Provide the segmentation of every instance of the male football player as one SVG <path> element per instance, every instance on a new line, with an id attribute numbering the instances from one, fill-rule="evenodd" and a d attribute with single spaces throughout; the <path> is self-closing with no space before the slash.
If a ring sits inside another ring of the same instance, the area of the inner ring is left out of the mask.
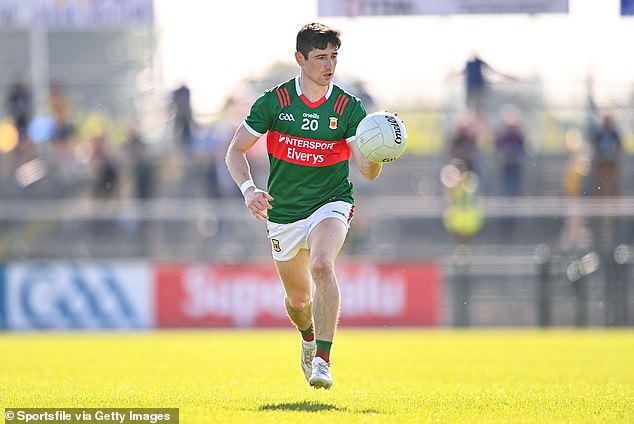
<path id="1" fill-rule="evenodd" d="M 267 221 L 268 236 L 271 242 L 273 259 L 285 290 L 285 306 L 290 319 L 302 334 L 301 366 L 311 387 L 330 389 L 333 383 L 330 368 L 330 352 L 339 317 L 340 291 L 334 269 L 335 260 L 345 240 L 354 209 L 353 186 L 349 178 L 349 159 L 351 155 L 362 176 L 372 181 L 379 175 L 382 165 L 368 161 L 360 152 L 355 142 L 355 134 L 358 124 L 367 114 L 362 102 L 333 82 L 341 42 L 340 32 L 319 23 L 311 23 L 302 27 L 297 35 L 295 59 L 301 71 L 298 76 L 267 91 L 254 102 L 247 117 L 237 129 L 226 154 L 227 167 L 243 194 L 247 208 L 256 219 Z M 253 181 L 246 153 L 265 133 L 270 167 L 267 190 L 258 189 Z"/>

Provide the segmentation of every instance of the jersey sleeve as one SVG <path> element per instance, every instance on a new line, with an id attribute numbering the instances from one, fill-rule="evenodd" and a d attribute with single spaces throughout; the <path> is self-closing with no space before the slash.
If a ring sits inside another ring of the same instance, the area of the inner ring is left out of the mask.
<path id="1" fill-rule="evenodd" d="M 354 101 L 353 106 L 350 110 L 349 124 L 345 135 L 346 142 L 349 143 L 356 139 L 356 131 L 358 126 L 361 121 L 367 114 L 364 106 L 361 100 L 355 97 L 351 97 Z"/>
<path id="2" fill-rule="evenodd" d="M 247 130 L 256 136 L 260 136 L 266 133 L 271 127 L 274 121 L 275 111 L 270 100 L 270 92 L 265 92 L 254 102 L 250 110 L 249 114 L 246 118 L 243 124 Z"/>

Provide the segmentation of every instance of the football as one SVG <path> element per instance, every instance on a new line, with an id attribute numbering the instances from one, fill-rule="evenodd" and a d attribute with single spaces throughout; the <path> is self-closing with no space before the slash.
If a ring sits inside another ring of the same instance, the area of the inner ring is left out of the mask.
<path id="1" fill-rule="evenodd" d="M 407 132 L 402 120 L 392 113 L 386 112 L 374 112 L 366 116 L 359 124 L 356 133 L 356 142 L 361 152 L 368 160 L 378 163 L 387 163 L 396 160 L 403 152 L 405 148 L 407 140 Z"/>

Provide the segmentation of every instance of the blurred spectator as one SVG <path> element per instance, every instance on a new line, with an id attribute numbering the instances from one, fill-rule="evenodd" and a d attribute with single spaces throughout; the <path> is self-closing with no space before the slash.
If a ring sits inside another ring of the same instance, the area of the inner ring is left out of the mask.
<path id="1" fill-rule="evenodd" d="M 473 53 L 466 63 L 464 67 L 457 75 L 462 75 L 464 79 L 465 93 L 465 102 L 468 109 L 473 112 L 480 118 L 485 115 L 489 107 L 490 85 L 490 76 L 494 74 L 501 76 L 505 78 L 515 80 L 516 78 L 498 71 L 493 68 L 480 57 L 478 53 Z"/>
<path id="2" fill-rule="evenodd" d="M 104 201 L 116 199 L 120 192 L 120 173 L 119 166 L 113 154 L 110 150 L 110 146 L 107 138 L 103 133 L 92 137 L 92 168 L 95 172 L 92 189 L 92 194 L 96 199 Z M 116 221 L 111 219 L 94 217 L 89 223 L 94 235 L 101 237 L 107 237 L 116 235 L 119 225 Z"/>
<path id="3" fill-rule="evenodd" d="M 491 66 L 480 58 L 477 54 L 474 54 L 466 63 L 464 70 L 463 70 L 465 81 L 466 106 L 477 113 L 481 113 L 485 106 L 486 95 L 489 88 L 486 72 L 492 70 Z"/>
<path id="4" fill-rule="evenodd" d="M 518 196 L 522 194 L 523 174 L 523 163 L 526 156 L 525 139 L 520 120 L 519 113 L 516 108 L 509 106 L 503 110 L 502 126 L 495 139 L 495 145 L 497 160 L 500 170 L 500 190 L 502 196 Z"/>
<path id="5" fill-rule="evenodd" d="M 176 140 L 181 146 L 186 147 L 190 145 L 192 136 L 194 123 L 191 102 L 191 95 L 189 87 L 185 84 L 183 84 L 172 92 L 171 105 L 172 111 L 174 115 L 174 133 Z"/>
<path id="6" fill-rule="evenodd" d="M 616 196 L 620 195 L 620 180 L 621 176 L 620 167 L 621 158 L 623 150 L 621 135 L 616 127 L 614 119 L 611 114 L 607 113 L 602 116 L 601 125 L 593 131 L 592 138 L 593 156 L 592 156 L 593 190 L 594 194 L 598 196 Z"/>
<path id="7" fill-rule="evenodd" d="M 2 148 L 3 152 L 11 151 L 12 161 L 9 172 L 14 177 L 12 182 L 18 183 L 14 187 L 19 191 L 15 192 L 25 194 L 22 190 L 41 180 L 45 176 L 46 170 L 32 139 L 29 134 L 29 126 L 32 120 L 33 106 L 31 92 L 21 73 L 16 78 L 10 86 L 5 100 L 7 111 L 11 118 L 12 124 L 10 142 L 5 144 Z"/>
<path id="8" fill-rule="evenodd" d="M 573 201 L 567 202 L 566 215 L 560 240 L 563 249 L 567 251 L 573 251 L 587 247 L 591 244 L 591 234 L 587 227 L 583 214 L 574 200 L 586 194 L 584 185 L 586 179 L 589 174 L 590 162 L 589 155 L 585 148 L 581 133 L 580 131 L 572 129 L 567 132 L 565 142 L 569 157 L 566 163 L 562 180 L 562 192 L 566 198 Z"/>
<path id="9" fill-rule="evenodd" d="M 33 110 L 32 98 L 30 90 L 22 76 L 18 76 L 9 88 L 6 100 L 6 107 L 13 121 L 15 127 L 18 133 L 18 142 L 23 143 L 28 138 L 28 127 L 32 118 Z"/>
<path id="10" fill-rule="evenodd" d="M 221 149 L 225 146 L 224 140 L 218 138 L 215 126 L 220 124 L 213 124 L 210 126 L 199 126 L 192 141 L 192 150 L 194 162 L 194 166 L 198 168 L 194 177 L 202 179 L 204 193 L 207 198 L 219 198 L 223 196 L 219 185 L 219 168 L 218 164 L 223 162 L 218 158 L 222 158 L 222 153 Z"/>
<path id="11" fill-rule="evenodd" d="M 83 190 L 86 180 L 85 173 L 82 164 L 77 160 L 76 149 L 78 143 L 76 127 L 72 120 L 72 108 L 65 89 L 61 83 L 53 83 L 49 90 L 49 107 L 53 122 L 53 130 L 51 139 L 50 176 L 50 180 L 54 187 L 53 191 L 54 195 L 73 197 Z"/>
<path id="12" fill-rule="evenodd" d="M 462 162 L 468 171 L 479 174 L 478 163 L 479 150 L 477 140 L 477 133 L 476 124 L 471 114 L 467 114 L 459 118 L 455 129 L 449 140 L 449 161 L 453 161 L 458 160 Z"/>
<path id="13" fill-rule="evenodd" d="M 128 137 L 126 143 L 126 148 L 131 165 L 131 168 L 134 188 L 133 195 L 135 198 L 144 200 L 152 198 L 155 193 L 155 167 L 146 144 L 143 140 L 139 131 L 137 128 L 131 127 L 128 132 Z"/>
<path id="14" fill-rule="evenodd" d="M 66 92 L 63 86 L 57 82 L 51 85 L 49 93 L 49 105 L 51 114 L 53 118 L 55 127 L 52 141 L 55 143 L 66 143 L 75 136 L 76 128 L 72 121 L 72 112 L 70 103 Z"/>
<path id="15" fill-rule="evenodd" d="M 567 132 L 565 141 L 566 149 L 569 155 L 564 171 L 562 182 L 562 192 L 567 197 L 578 197 L 587 194 L 584 183 L 586 178 L 589 174 L 590 169 L 590 160 L 582 138 L 581 132 L 577 130 L 572 129 Z"/>
<path id="16" fill-rule="evenodd" d="M 443 222 L 447 231 L 454 236 L 458 244 L 468 244 L 476 233 L 483 227 L 484 219 L 478 198 L 479 180 L 478 176 L 467 168 L 464 162 L 458 159 L 452 159 L 450 163 L 444 166 L 441 171 L 441 181 L 445 190 L 445 196 L 447 203 L 446 209 L 443 215 Z"/>
<path id="17" fill-rule="evenodd" d="M 93 139 L 93 160 L 95 164 L 96 173 L 96 178 L 93 192 L 97 198 L 109 199 L 115 197 L 118 191 L 119 185 L 119 169 L 115 159 L 109 150 L 107 138 L 103 135 L 99 135 Z"/>

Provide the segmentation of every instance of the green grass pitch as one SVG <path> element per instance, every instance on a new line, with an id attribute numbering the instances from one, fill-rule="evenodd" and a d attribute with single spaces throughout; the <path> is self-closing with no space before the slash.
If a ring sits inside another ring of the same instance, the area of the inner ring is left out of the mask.
<path id="1" fill-rule="evenodd" d="M 301 422 L 352 423 L 634 423 L 634 331 L 629 330 L 435 329 L 384 328 L 380 329 L 340 328 L 332 352 L 334 385 L 330 391 L 311 389 L 305 381 L 299 365 L 299 333 L 290 328 L 265 330 L 212 330 L 91 333 L 0 333 L 0 402 L 2 407 L 89 408 L 180 407 L 180 423 L 296 423 Z"/>

